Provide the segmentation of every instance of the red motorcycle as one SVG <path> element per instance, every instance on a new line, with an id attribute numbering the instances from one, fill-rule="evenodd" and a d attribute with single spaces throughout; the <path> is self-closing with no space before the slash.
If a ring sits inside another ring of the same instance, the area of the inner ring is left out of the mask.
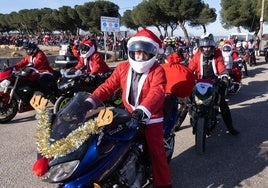
<path id="1" fill-rule="evenodd" d="M 29 76 L 29 74 L 35 74 L 37 77 L 40 72 L 32 67 L 27 67 L 20 71 L 14 71 L 12 66 L 11 68 L 6 63 L 2 64 L 3 68 L 0 69 L 0 123 L 6 123 L 10 121 L 15 117 L 18 112 L 20 113 L 28 111 L 33 110 L 32 106 L 30 105 L 30 101 L 34 94 L 38 91 L 40 91 L 40 88 L 37 83 L 27 79 Z M 56 86 L 56 80 L 55 82 L 55 88 Z M 53 87 L 49 85 L 48 87 Z M 48 104 L 48 99 L 47 102 Z"/>

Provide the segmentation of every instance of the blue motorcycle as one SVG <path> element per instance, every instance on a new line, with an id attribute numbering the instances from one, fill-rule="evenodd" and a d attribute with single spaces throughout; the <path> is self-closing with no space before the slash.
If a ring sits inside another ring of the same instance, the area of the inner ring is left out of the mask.
<path id="1" fill-rule="evenodd" d="M 99 187 L 104 188 L 119 187 L 138 188 L 146 185 L 151 184 L 152 180 L 150 163 L 148 153 L 146 150 L 145 140 L 141 134 L 142 127 L 133 128 L 127 124 L 131 123 L 131 115 L 123 108 L 110 107 L 108 108 L 103 105 L 89 111 L 83 110 L 82 105 L 85 100 L 90 94 L 86 92 L 79 92 L 52 118 L 45 109 L 37 114 L 38 124 L 36 136 L 37 142 L 37 148 L 41 155 L 48 160 L 48 169 L 46 173 L 41 176 L 42 180 L 49 183 L 55 183 L 62 187 L 70 188 L 87 187 Z M 168 160 L 170 161 L 174 150 L 175 136 L 173 129 L 172 120 L 164 125 L 164 139 L 166 152 Z"/>

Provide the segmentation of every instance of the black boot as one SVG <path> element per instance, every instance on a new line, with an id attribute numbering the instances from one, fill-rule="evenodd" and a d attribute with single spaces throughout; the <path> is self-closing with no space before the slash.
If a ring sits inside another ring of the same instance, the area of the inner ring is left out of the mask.
<path id="1" fill-rule="evenodd" d="M 233 126 L 232 120 L 228 114 L 224 113 L 222 113 L 223 119 L 228 130 L 231 135 L 238 135 L 239 133 L 240 132 L 236 130 Z"/>

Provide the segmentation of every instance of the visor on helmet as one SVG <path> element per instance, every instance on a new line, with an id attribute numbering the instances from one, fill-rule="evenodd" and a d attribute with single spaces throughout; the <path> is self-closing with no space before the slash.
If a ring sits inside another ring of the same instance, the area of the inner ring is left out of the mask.
<path id="1" fill-rule="evenodd" d="M 131 44 L 130 45 L 128 48 L 130 58 L 131 58 L 135 60 L 135 52 L 140 52 L 138 51 L 146 53 L 149 57 L 149 59 L 150 59 L 155 56 L 157 55 L 157 48 L 152 44 L 148 42 L 140 41 L 136 41 Z"/>
<path id="2" fill-rule="evenodd" d="M 89 46 L 84 44 L 80 44 L 79 49 L 80 47 L 80 52 L 81 54 L 85 54 L 89 51 L 91 47 Z"/>
<path id="3" fill-rule="evenodd" d="M 231 46 L 227 45 L 223 46 L 222 50 L 225 52 L 230 52 L 232 50 Z"/>

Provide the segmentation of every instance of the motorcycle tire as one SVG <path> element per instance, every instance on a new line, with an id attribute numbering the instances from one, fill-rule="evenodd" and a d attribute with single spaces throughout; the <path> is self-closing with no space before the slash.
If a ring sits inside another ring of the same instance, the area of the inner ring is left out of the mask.
<path id="1" fill-rule="evenodd" d="M 57 100 L 54 105 L 53 112 L 55 114 L 62 109 L 64 105 L 65 105 L 70 101 L 72 97 L 60 96 Z"/>
<path id="2" fill-rule="evenodd" d="M 248 76 L 248 72 L 247 65 L 246 63 L 243 64 L 244 68 L 244 71 L 246 76 Z"/>
<path id="3" fill-rule="evenodd" d="M 164 146 L 167 158 L 168 164 L 171 160 L 174 152 L 175 140 L 175 134 L 171 133 L 171 134 L 164 137 Z"/>
<path id="4" fill-rule="evenodd" d="M 195 137 L 195 148 L 197 153 L 199 154 L 203 154 L 205 151 L 206 134 L 206 127 L 207 119 L 203 117 L 199 117 L 197 121 Z"/>
<path id="5" fill-rule="evenodd" d="M 16 115 L 18 111 L 18 104 L 17 100 L 13 99 L 12 99 L 10 103 L 6 106 L 0 109 L 0 123 L 3 124 L 11 121 Z"/>
<path id="6" fill-rule="evenodd" d="M 175 130 L 176 132 L 179 131 L 181 126 L 187 115 L 188 111 L 188 109 L 186 108 L 182 108 L 184 109 L 179 109 L 179 113 L 175 124 Z"/>
<path id="7" fill-rule="evenodd" d="M 249 66 L 252 66 L 253 64 L 253 58 L 251 57 L 249 57 L 248 63 L 249 61 Z"/>

